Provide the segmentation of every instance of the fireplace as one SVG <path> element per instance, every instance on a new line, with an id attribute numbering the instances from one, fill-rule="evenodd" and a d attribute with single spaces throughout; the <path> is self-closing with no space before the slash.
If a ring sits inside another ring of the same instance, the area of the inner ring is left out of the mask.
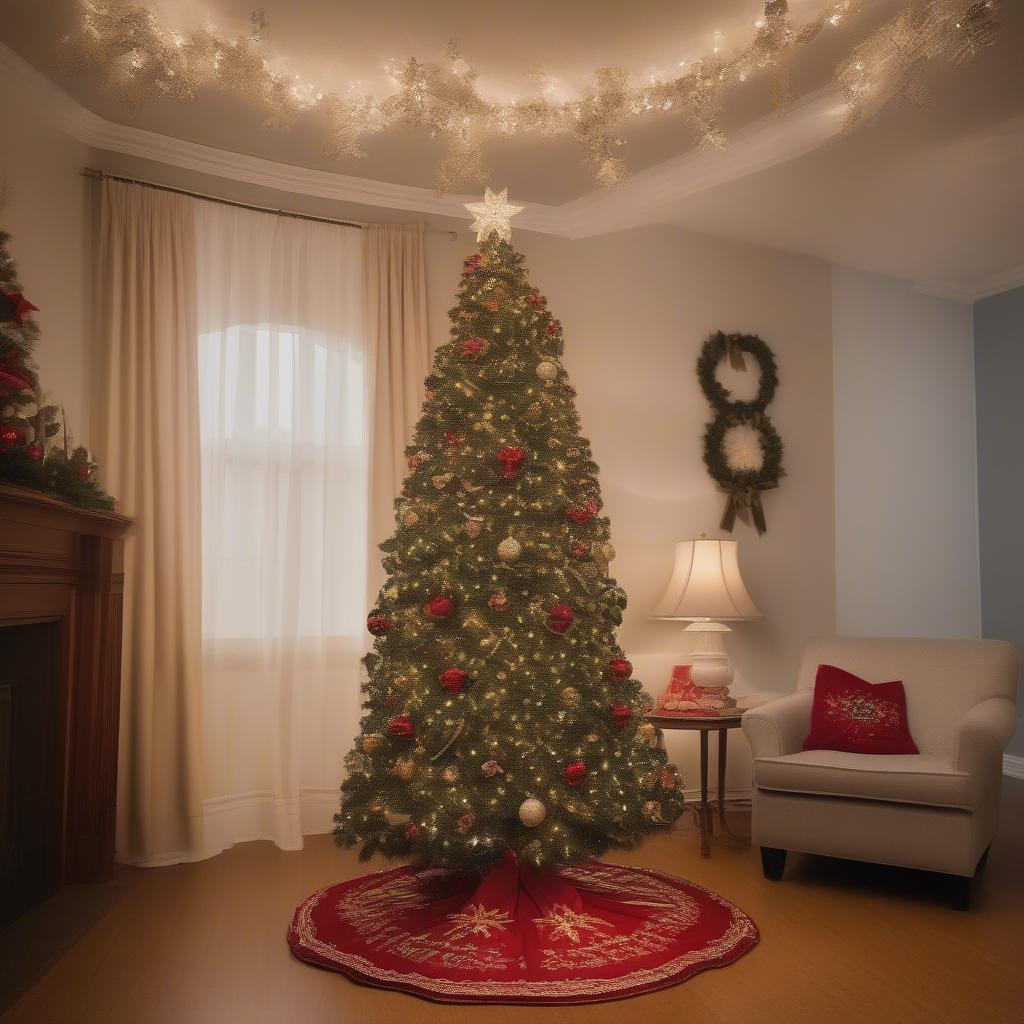
<path id="1" fill-rule="evenodd" d="M 124 539 L 132 521 L 115 513 L 80 509 L 38 492 L 0 484 L 0 924 L 6 923 L 64 882 L 96 881 L 111 877 L 114 861 Z"/>

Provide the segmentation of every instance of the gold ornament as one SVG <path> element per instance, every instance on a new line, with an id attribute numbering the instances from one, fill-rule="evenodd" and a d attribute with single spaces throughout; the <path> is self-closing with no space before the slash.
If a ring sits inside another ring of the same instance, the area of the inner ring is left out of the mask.
<path id="1" fill-rule="evenodd" d="M 495 612 L 503 612 L 507 610 L 510 604 L 508 596 L 504 590 L 499 590 L 489 596 L 488 601 L 488 606 Z"/>
<path id="2" fill-rule="evenodd" d="M 402 518 L 402 522 L 405 527 L 411 527 L 415 525 L 419 522 L 419 516 L 412 508 L 407 508 L 403 511 Z"/>
<path id="3" fill-rule="evenodd" d="M 467 536 L 473 539 L 477 538 L 481 533 L 483 528 L 483 517 L 471 516 L 466 519 L 464 528 Z"/>
<path id="4" fill-rule="evenodd" d="M 519 541 L 512 537 L 508 537 L 498 544 L 497 551 L 498 556 L 502 561 L 509 562 L 517 560 L 522 554 L 522 546 Z"/>
<path id="5" fill-rule="evenodd" d="M 536 401 L 529 404 L 521 416 L 522 421 L 531 424 L 536 424 L 542 419 L 543 413 L 543 409 L 540 403 Z"/>
<path id="6" fill-rule="evenodd" d="M 546 816 L 546 807 L 540 800 L 530 797 L 523 801 L 518 810 L 518 815 L 520 820 L 525 827 L 533 828 L 539 826 L 544 820 Z"/>
<path id="7" fill-rule="evenodd" d="M 668 824 L 662 813 L 662 807 L 659 801 L 653 800 L 645 802 L 643 806 L 643 816 L 656 823 L 663 824 Z"/>
<path id="8" fill-rule="evenodd" d="M 403 781 L 409 781 L 413 776 L 415 769 L 415 764 L 410 758 L 400 758 L 395 763 L 392 769 L 392 774 Z"/>
<path id="9" fill-rule="evenodd" d="M 559 368 L 557 364 L 549 360 L 543 360 L 536 366 L 536 374 L 542 380 L 548 383 L 553 382 L 558 376 L 559 372 Z"/>
<path id="10" fill-rule="evenodd" d="M 660 781 L 663 788 L 670 791 L 674 791 L 680 786 L 681 780 L 677 767 L 673 764 L 668 764 L 662 767 L 660 774 Z"/>
<path id="11" fill-rule="evenodd" d="M 383 743 L 383 739 L 382 735 L 374 733 L 375 734 L 368 734 L 361 739 L 361 748 L 364 754 L 373 755 L 381 749 Z"/>
<path id="12" fill-rule="evenodd" d="M 580 700 L 580 695 L 578 690 L 570 686 L 565 686 L 561 692 L 561 700 L 563 705 L 569 708 L 575 708 L 579 706 Z"/>
<path id="13" fill-rule="evenodd" d="M 449 783 L 454 783 L 458 781 L 460 776 L 458 766 L 451 764 L 445 767 L 442 772 L 442 776 L 443 780 Z"/>
<path id="14" fill-rule="evenodd" d="M 638 729 L 638 734 L 644 741 L 649 743 L 654 741 L 657 737 L 657 729 L 651 722 L 642 722 Z"/>
<path id="15" fill-rule="evenodd" d="M 446 473 L 433 476 L 431 482 L 434 488 L 440 490 L 444 489 L 451 481 L 453 478 L 453 473 Z"/>
<path id="16" fill-rule="evenodd" d="M 501 193 L 495 193 L 487 186 L 483 202 L 464 204 L 465 208 L 474 215 L 475 218 L 469 229 L 477 232 L 477 242 L 482 242 L 493 233 L 505 241 L 511 241 L 511 218 L 523 211 L 524 207 L 511 205 L 508 201 L 508 188 L 503 189 Z"/>

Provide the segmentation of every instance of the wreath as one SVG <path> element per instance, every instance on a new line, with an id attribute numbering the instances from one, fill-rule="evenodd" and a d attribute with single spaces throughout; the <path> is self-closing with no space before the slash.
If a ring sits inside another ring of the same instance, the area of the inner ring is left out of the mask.
<path id="1" fill-rule="evenodd" d="M 709 337 L 702 349 L 697 366 L 698 380 L 705 395 L 717 413 L 736 413 L 746 416 L 756 412 L 763 413 L 768 405 L 773 401 L 778 383 L 777 369 L 773 352 L 765 342 L 756 335 L 728 334 L 719 331 Z M 730 391 L 719 382 L 716 375 L 720 362 L 727 356 L 733 369 L 746 371 L 745 353 L 753 356 L 760 368 L 760 381 L 757 395 L 752 401 L 734 400 Z"/>
<path id="2" fill-rule="evenodd" d="M 704 343 L 697 365 L 698 378 L 705 395 L 717 414 L 707 426 L 704 435 L 704 460 L 710 475 L 728 495 L 721 523 L 722 529 L 732 532 L 737 517 L 753 522 L 760 535 L 767 530 L 761 492 L 778 486 L 780 478 L 785 475 L 782 463 L 784 447 L 781 439 L 765 410 L 774 397 L 778 382 L 774 353 L 758 336 L 717 332 Z M 720 362 L 727 357 L 735 369 L 746 370 L 745 353 L 753 356 L 760 368 L 760 380 L 757 394 L 753 400 L 733 400 L 730 391 L 719 382 L 716 375 Z M 742 452 L 746 459 L 739 464 L 730 459 L 727 444 L 730 432 L 737 428 L 746 428 L 757 435 L 759 464 L 751 465 L 751 451 Z"/>

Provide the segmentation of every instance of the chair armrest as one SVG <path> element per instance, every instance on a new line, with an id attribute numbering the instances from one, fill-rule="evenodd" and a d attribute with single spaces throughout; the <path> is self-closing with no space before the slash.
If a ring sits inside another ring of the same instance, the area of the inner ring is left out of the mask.
<path id="1" fill-rule="evenodd" d="M 813 700 L 813 690 L 801 690 L 747 711 L 742 718 L 742 729 L 749 743 L 754 758 L 781 756 L 799 751 L 810 730 L 810 717 Z"/>
<path id="2" fill-rule="evenodd" d="M 1014 702 L 1005 697 L 991 697 L 975 705 L 962 720 L 955 737 L 953 763 L 954 769 L 969 772 L 973 777 L 994 771 L 1001 774 L 1003 750 L 1016 729 L 1017 720 Z"/>

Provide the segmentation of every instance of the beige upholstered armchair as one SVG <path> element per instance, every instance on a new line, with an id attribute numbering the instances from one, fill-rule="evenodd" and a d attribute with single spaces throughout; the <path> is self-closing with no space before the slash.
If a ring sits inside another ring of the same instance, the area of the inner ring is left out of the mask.
<path id="1" fill-rule="evenodd" d="M 997 829 L 1003 750 L 1016 726 L 1017 652 L 1008 642 L 989 640 L 855 639 L 839 637 L 811 642 L 804 654 L 796 692 L 748 711 L 741 722 L 753 754 L 753 842 L 760 846 L 765 877 L 781 879 L 787 850 L 910 867 L 949 874 L 954 907 L 968 907 L 971 877 L 981 868 Z M 876 755 L 800 749 L 809 729 L 814 679 L 819 663 L 839 666 L 871 682 L 904 681 L 910 730 L 920 751 L 919 755 Z"/>

